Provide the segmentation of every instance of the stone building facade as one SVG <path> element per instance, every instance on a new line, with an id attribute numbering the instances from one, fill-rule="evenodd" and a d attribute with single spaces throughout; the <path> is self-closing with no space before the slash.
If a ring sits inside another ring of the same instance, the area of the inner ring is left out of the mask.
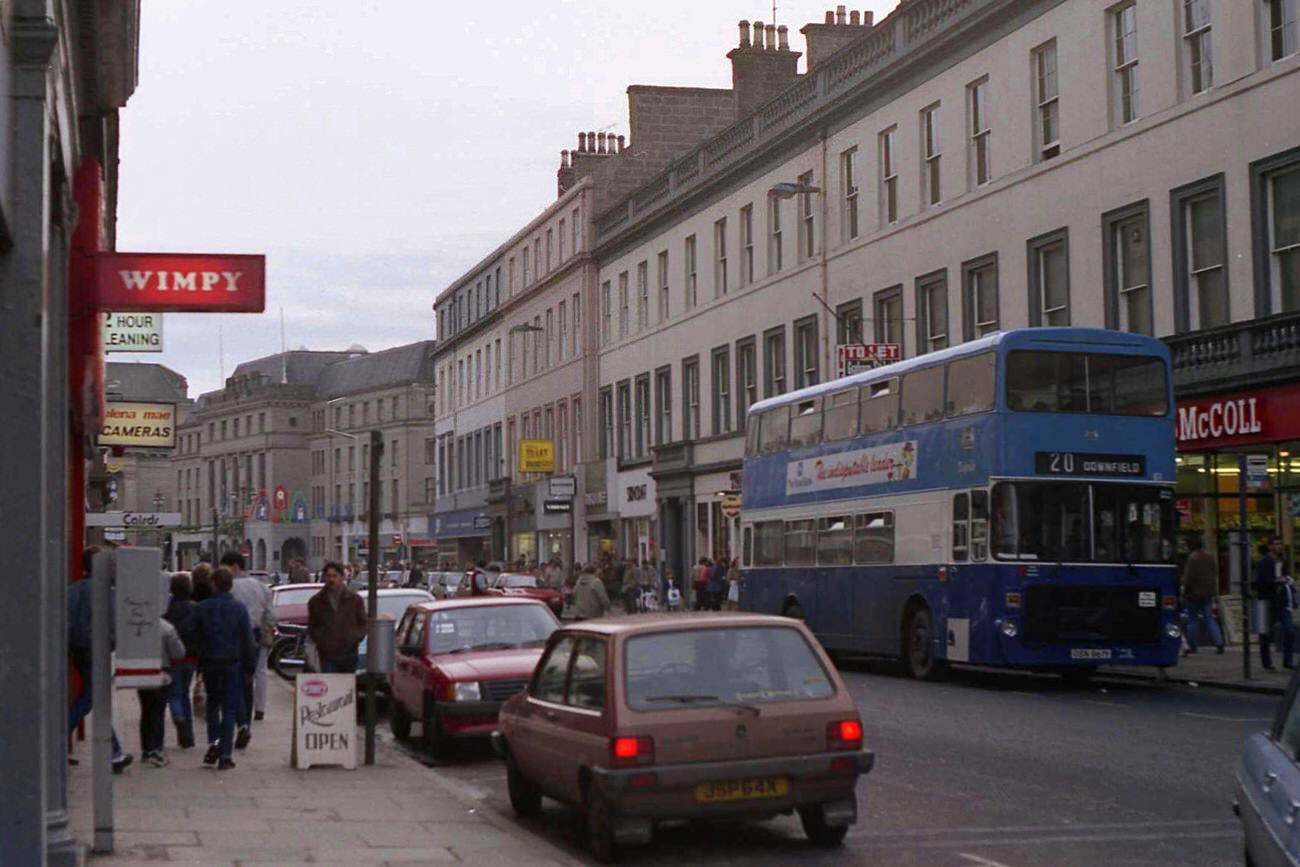
<path id="1" fill-rule="evenodd" d="M 1047 325 L 1105 326 L 1168 337 L 1179 353 L 1180 392 L 1213 390 L 1211 377 L 1266 368 L 1273 377 L 1294 382 L 1297 245 L 1300 116 L 1278 108 L 1300 101 L 1294 18 L 1278 3 L 1117 4 L 1098 0 L 912 0 L 879 23 L 838 13 L 804 29 L 812 68 L 595 217 L 594 253 L 598 261 L 599 448 L 614 464 L 621 510 L 653 502 L 653 523 L 627 528 L 640 537 L 646 529 L 678 574 L 695 557 L 736 553 L 734 521 L 723 515 L 720 495 L 738 488 L 745 409 L 755 400 L 834 376 L 835 345 L 860 341 L 899 344 L 906 358 L 1002 328 Z M 1269 502 L 1272 526 L 1290 522 L 1282 497 Z M 1287 472 L 1289 449 L 1274 444 L 1271 453 Z M 648 300 L 639 275 L 650 273 Z"/>
<path id="2" fill-rule="evenodd" d="M 296 559 L 315 571 L 327 559 L 365 560 L 370 430 L 380 430 L 384 447 L 381 470 L 381 558 L 408 562 L 426 540 L 431 484 L 429 406 L 432 400 L 431 342 L 420 342 L 375 353 L 357 349 L 342 352 L 290 351 L 238 365 L 222 390 L 202 395 L 178 430 L 178 447 L 172 458 L 183 528 L 176 536 L 177 561 L 183 569 L 203 558 L 238 549 L 248 558 L 250 569 L 284 573 Z"/>

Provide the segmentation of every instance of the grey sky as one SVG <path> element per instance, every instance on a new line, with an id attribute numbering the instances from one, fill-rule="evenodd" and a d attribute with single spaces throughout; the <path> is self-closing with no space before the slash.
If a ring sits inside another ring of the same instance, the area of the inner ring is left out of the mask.
<path id="1" fill-rule="evenodd" d="M 627 131 L 626 87 L 631 84 L 730 87 L 730 66 L 724 55 L 736 44 L 738 19 L 771 21 L 771 1 L 693 0 L 455 3 L 444 0 L 175 0 L 145 4 L 142 17 L 140 86 L 123 112 L 118 246 L 119 250 L 265 253 L 269 259 L 266 314 L 166 314 L 163 354 L 113 354 L 113 361 L 160 361 L 189 378 L 191 396 L 220 387 L 218 332 L 228 375 L 235 363 L 279 351 L 282 307 L 288 348 L 339 349 L 357 343 L 374 350 L 435 336 L 431 303 L 439 291 L 552 201 L 560 149 L 574 147 L 579 130 Z M 788 0 L 778 3 L 777 21 L 790 27 L 792 48 L 805 48 L 799 27 L 822 18 L 835 3 Z M 868 0 L 851 5 L 882 18 L 897 0 Z"/>

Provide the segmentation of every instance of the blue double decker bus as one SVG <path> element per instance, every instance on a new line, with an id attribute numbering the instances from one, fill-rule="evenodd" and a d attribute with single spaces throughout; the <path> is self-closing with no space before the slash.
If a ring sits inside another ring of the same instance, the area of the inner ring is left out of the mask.
<path id="1" fill-rule="evenodd" d="M 742 609 L 802 617 L 830 651 L 898 657 L 915 678 L 935 677 L 951 662 L 1057 671 L 1068 677 L 1087 678 L 1099 663 L 1166 666 L 1176 663 L 1181 643 L 1174 564 L 1174 421 L 1168 349 L 1156 338 L 1084 328 L 1035 328 L 994 333 L 968 343 L 758 402 L 748 410 L 742 501 Z"/>

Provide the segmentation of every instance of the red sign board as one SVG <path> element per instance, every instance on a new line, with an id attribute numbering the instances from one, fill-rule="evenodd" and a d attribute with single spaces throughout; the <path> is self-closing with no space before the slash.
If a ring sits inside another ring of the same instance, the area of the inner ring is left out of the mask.
<path id="1" fill-rule="evenodd" d="M 901 348 L 900 344 L 873 343 L 869 344 L 837 344 L 836 348 L 837 364 L 840 376 L 848 375 L 900 360 L 901 356 Z"/>
<path id="2" fill-rule="evenodd" d="M 263 312 L 265 308 L 265 255 L 99 252 L 94 254 L 95 268 L 96 304 L 99 310 L 124 311 L 199 312 Z"/>
<path id="3" fill-rule="evenodd" d="M 1178 401 L 1177 406 L 1176 429 L 1179 450 L 1184 451 L 1236 446 L 1300 438 L 1300 385 L 1265 389 Z"/>

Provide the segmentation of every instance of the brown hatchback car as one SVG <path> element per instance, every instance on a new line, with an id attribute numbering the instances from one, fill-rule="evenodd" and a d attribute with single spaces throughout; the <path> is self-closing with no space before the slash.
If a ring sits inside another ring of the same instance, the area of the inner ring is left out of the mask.
<path id="1" fill-rule="evenodd" d="M 506 761 L 510 801 L 519 816 L 537 814 L 543 794 L 585 811 L 588 845 L 598 861 L 613 860 L 621 846 L 649 842 L 655 820 L 747 816 L 761 818 L 797 810 L 809 839 L 820 845 L 837 845 L 858 817 L 854 790 L 859 775 L 872 769 L 873 753 L 862 748 L 862 727 L 856 705 L 829 659 L 802 622 L 780 616 L 720 614 L 654 614 L 580 622 L 554 632 L 526 689 L 503 704 L 493 745 Z"/>

